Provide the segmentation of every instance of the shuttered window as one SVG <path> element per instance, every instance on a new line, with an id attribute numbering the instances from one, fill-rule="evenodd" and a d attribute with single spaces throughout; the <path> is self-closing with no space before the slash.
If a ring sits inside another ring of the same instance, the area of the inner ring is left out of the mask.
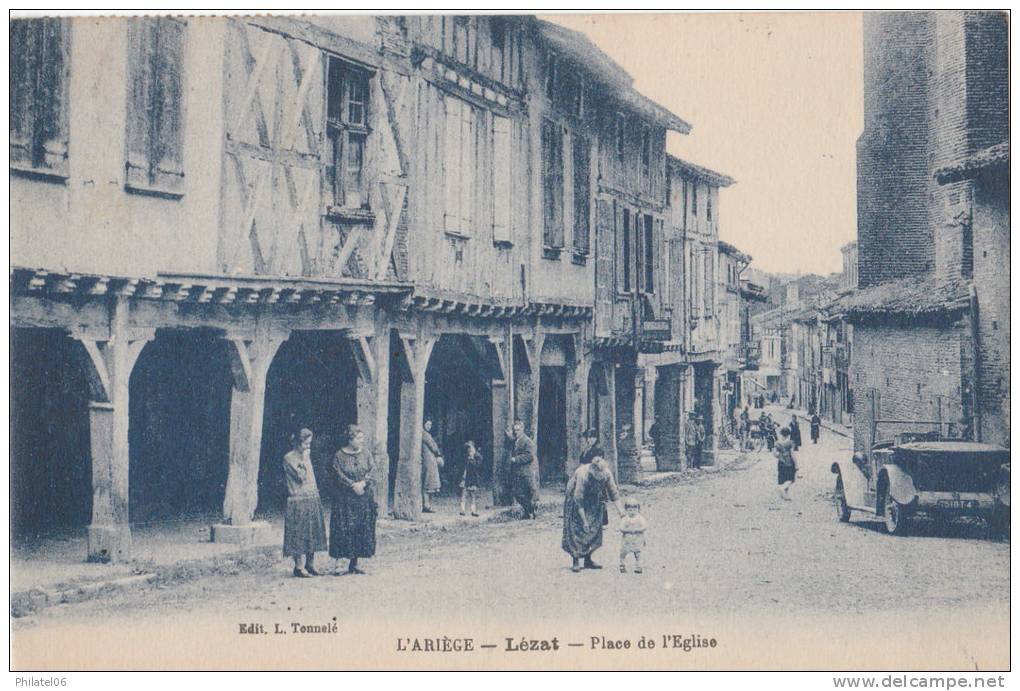
<path id="1" fill-rule="evenodd" d="M 474 108 L 467 103 L 454 97 L 445 97 L 444 183 L 445 187 L 445 230 L 450 233 L 467 236 L 471 235 L 474 219 L 474 192 L 476 161 L 477 114 Z"/>
<path id="2" fill-rule="evenodd" d="M 492 116 L 492 178 L 493 220 L 493 241 L 499 243 L 511 243 L 511 206 L 512 174 L 511 123 L 510 119 L 498 116 Z"/>
<path id="3" fill-rule="evenodd" d="M 184 40 L 186 27 L 183 22 L 170 18 L 137 18 L 130 20 L 128 27 L 128 76 L 126 184 L 131 189 L 178 195 L 183 192 L 183 149 L 182 68 Z"/>
<path id="4" fill-rule="evenodd" d="M 563 134 L 559 124 L 546 120 L 542 124 L 543 195 L 544 221 L 543 240 L 546 248 L 561 249 L 564 243 L 564 215 L 563 211 L 564 181 Z"/>
<path id="5" fill-rule="evenodd" d="M 591 201 L 590 160 L 591 146 L 588 138 L 575 134 L 572 138 L 573 148 L 573 207 L 574 229 L 573 240 L 575 253 L 586 256 L 590 250 L 590 207 Z"/>
<path id="6" fill-rule="evenodd" d="M 644 284 L 643 288 L 646 293 L 655 293 L 655 277 L 654 262 L 657 255 L 655 243 L 653 217 L 646 213 L 643 218 L 644 221 L 642 251 L 643 249 L 643 269 L 642 271 Z"/>
<path id="7" fill-rule="evenodd" d="M 12 19 L 10 26 L 10 167 L 61 176 L 68 175 L 68 83 L 70 28 L 69 20 L 56 18 Z"/>

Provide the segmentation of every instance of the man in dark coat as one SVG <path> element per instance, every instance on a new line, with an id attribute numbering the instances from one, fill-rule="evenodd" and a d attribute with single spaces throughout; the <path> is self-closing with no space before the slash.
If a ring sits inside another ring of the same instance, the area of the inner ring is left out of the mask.
<path id="1" fill-rule="evenodd" d="M 510 464 L 510 480 L 513 499 L 519 503 L 523 510 L 523 518 L 536 518 L 535 504 L 537 497 L 533 468 L 533 463 L 537 463 L 536 447 L 534 441 L 525 435 L 523 423 L 515 421 L 512 427 L 512 432 L 508 434 L 507 444 L 511 451 Z"/>
<path id="2" fill-rule="evenodd" d="M 813 444 L 817 444 L 820 433 L 821 421 L 820 416 L 815 412 L 810 419 L 810 433 Z"/>
<path id="3" fill-rule="evenodd" d="M 799 450 L 802 443 L 801 433 L 798 421 L 796 415 L 793 415 L 789 425 L 790 433 L 790 439 L 794 446 L 794 451 Z"/>
<path id="4" fill-rule="evenodd" d="M 685 442 L 688 465 L 694 468 L 700 468 L 701 465 L 702 447 L 705 437 L 705 431 L 695 412 L 690 412 L 688 420 L 685 425 Z"/>

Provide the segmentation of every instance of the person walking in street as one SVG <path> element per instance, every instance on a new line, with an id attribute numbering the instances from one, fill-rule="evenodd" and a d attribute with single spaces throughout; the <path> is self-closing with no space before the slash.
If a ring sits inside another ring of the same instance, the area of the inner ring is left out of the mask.
<path id="1" fill-rule="evenodd" d="M 640 503 L 635 499 L 629 499 L 624 502 L 626 515 L 622 517 L 619 528 L 622 533 L 619 568 L 621 573 L 626 573 L 626 557 L 629 553 L 634 555 L 634 573 L 639 574 L 643 572 L 640 558 L 645 545 L 645 533 L 647 529 L 647 521 L 640 513 Z"/>
<path id="2" fill-rule="evenodd" d="M 524 519 L 536 519 L 536 510 L 537 490 L 534 477 L 533 464 L 537 464 L 537 457 L 535 444 L 524 432 L 524 425 L 519 421 L 515 421 L 508 435 L 507 444 L 510 448 L 510 476 L 513 499 L 521 505 Z"/>
<path id="3" fill-rule="evenodd" d="M 704 428 L 699 421 L 696 413 L 692 411 L 689 414 L 687 422 L 685 424 L 685 442 L 688 464 L 694 468 L 700 468 L 701 464 L 702 448 L 705 433 Z"/>
<path id="4" fill-rule="evenodd" d="M 764 413 L 764 421 L 762 425 L 766 443 L 769 452 L 773 452 L 777 439 L 777 426 L 770 414 Z"/>
<path id="5" fill-rule="evenodd" d="M 375 497 L 374 460 L 370 451 L 364 447 L 365 435 L 358 425 L 348 425 L 346 433 L 346 443 L 335 455 L 332 467 L 337 490 L 333 503 L 331 516 L 329 554 L 338 563 L 333 575 L 343 575 L 339 568 L 339 559 L 346 558 L 349 562 L 346 574 L 364 574 L 358 566 L 358 559 L 375 556 L 377 509 Z"/>
<path id="6" fill-rule="evenodd" d="M 431 419 L 426 419 L 423 426 L 421 454 L 422 458 L 422 513 L 434 513 L 431 504 L 431 496 L 441 490 L 441 480 L 439 470 L 445 464 L 439 446 L 431 434 L 433 423 Z"/>
<path id="7" fill-rule="evenodd" d="M 810 417 L 810 434 L 813 444 L 817 444 L 819 439 L 821 423 L 821 419 L 817 412 Z"/>
<path id="8" fill-rule="evenodd" d="M 789 500 L 789 491 L 795 481 L 797 468 L 794 456 L 794 445 L 791 439 L 791 431 L 785 427 L 780 430 L 781 439 L 775 444 L 775 454 L 777 458 L 777 482 L 782 500 Z"/>
<path id="9" fill-rule="evenodd" d="M 794 447 L 795 451 L 799 450 L 802 443 L 801 433 L 799 423 L 796 415 L 792 415 L 790 424 L 789 425 L 789 435 Z"/>
<path id="10" fill-rule="evenodd" d="M 464 471 L 460 484 L 462 489 L 460 508 L 460 515 L 465 516 L 467 498 L 470 496 L 471 515 L 478 518 L 477 507 L 477 497 L 480 481 L 482 458 L 474 441 L 468 440 L 465 444 Z"/>
<path id="11" fill-rule="evenodd" d="M 633 434 L 631 425 L 626 423 L 620 426 L 617 442 L 617 451 L 619 482 L 624 483 L 632 483 L 637 479 L 640 469 L 640 453 Z"/>
<path id="12" fill-rule="evenodd" d="M 581 436 L 582 452 L 578 463 L 583 464 L 590 463 L 593 457 L 593 451 L 596 447 L 596 443 L 598 438 L 598 432 L 593 428 L 589 428 L 583 432 Z"/>
<path id="13" fill-rule="evenodd" d="M 741 450 L 747 450 L 749 442 L 750 429 L 751 423 L 749 409 L 746 405 L 740 414 L 739 421 L 739 433 L 741 441 Z"/>
<path id="14" fill-rule="evenodd" d="M 602 546 L 604 525 L 608 522 L 606 514 L 606 496 L 614 503 L 621 518 L 625 513 L 617 486 L 601 448 L 596 447 L 597 451 L 590 463 L 579 465 L 568 482 L 564 501 L 562 547 L 572 558 L 571 571 L 579 573 L 582 569 L 601 569 L 592 559 L 593 552 Z"/>
<path id="15" fill-rule="evenodd" d="M 302 429 L 292 437 L 292 450 L 285 455 L 283 464 L 288 494 L 284 524 L 283 554 L 292 558 L 294 563 L 293 576 L 303 578 L 321 575 L 314 567 L 315 551 L 325 550 L 327 546 L 323 511 L 311 459 L 311 448 L 313 433 L 307 429 Z M 304 568 L 300 565 L 303 556 Z"/>

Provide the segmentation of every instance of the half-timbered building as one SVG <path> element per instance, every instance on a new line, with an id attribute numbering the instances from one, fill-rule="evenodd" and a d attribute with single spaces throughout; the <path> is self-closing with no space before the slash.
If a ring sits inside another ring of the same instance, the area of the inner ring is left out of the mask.
<path id="1" fill-rule="evenodd" d="M 211 516 L 213 540 L 247 540 L 284 502 L 280 459 L 298 427 L 314 429 L 313 461 L 327 464 L 347 423 L 362 426 L 377 462 L 380 511 L 411 520 L 420 514 L 422 423 L 429 418 L 446 457 L 445 484 L 455 487 L 462 444 L 471 438 L 484 450 L 496 505 L 508 504 L 504 431 L 517 418 L 539 445 L 538 479 L 558 484 L 577 462 L 581 427 L 593 423 L 613 450 L 618 416 L 637 419 L 639 355 L 671 350 L 670 307 L 682 301 L 665 262 L 665 132 L 687 132 L 687 125 L 634 90 L 629 75 L 579 35 L 529 17 L 304 17 L 27 19 L 12 22 L 11 188 L 12 516 L 22 534 L 87 527 L 89 558 L 112 561 L 130 556 L 132 525 L 200 516 Z"/>

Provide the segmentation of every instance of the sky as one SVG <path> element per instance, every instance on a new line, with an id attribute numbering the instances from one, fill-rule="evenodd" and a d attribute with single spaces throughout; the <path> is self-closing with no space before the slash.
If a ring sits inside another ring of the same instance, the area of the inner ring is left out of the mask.
<path id="1" fill-rule="evenodd" d="M 689 135 L 668 134 L 668 152 L 736 178 L 736 184 L 720 191 L 720 237 L 753 256 L 752 265 L 769 272 L 831 273 L 842 270 L 841 246 L 856 238 L 856 176 L 855 143 L 863 124 L 861 15 L 856 13 L 692 13 L 672 14 L 559 15 L 542 17 L 582 32 L 634 77 L 634 87 L 693 125 Z"/>

